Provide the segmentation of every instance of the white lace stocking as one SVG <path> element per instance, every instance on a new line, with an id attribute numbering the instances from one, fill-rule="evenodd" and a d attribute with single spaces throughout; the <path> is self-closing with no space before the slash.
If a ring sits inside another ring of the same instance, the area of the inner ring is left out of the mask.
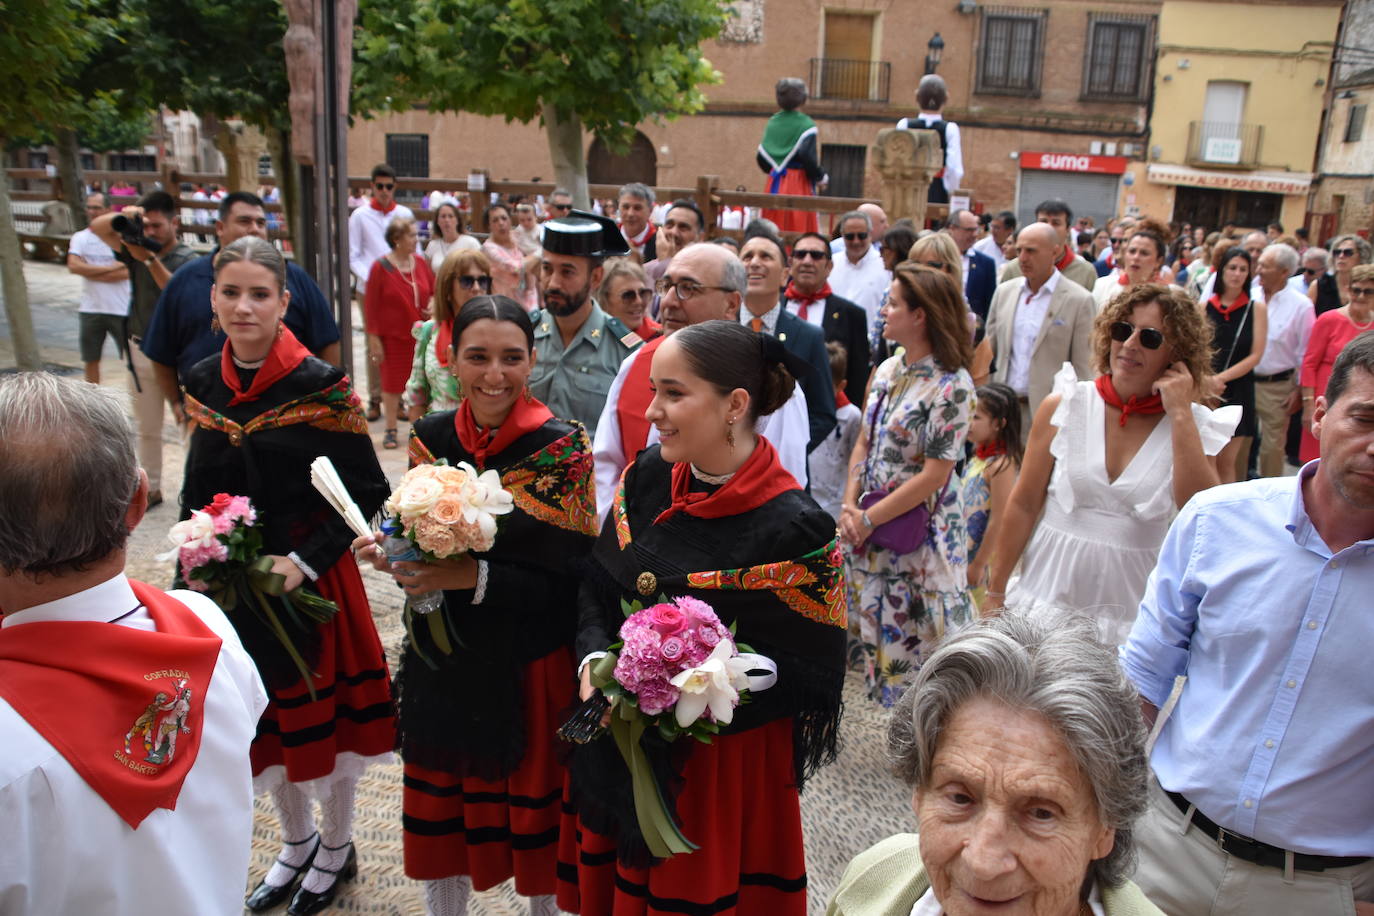
<path id="1" fill-rule="evenodd" d="M 467 876 L 461 875 L 423 882 L 424 886 L 427 916 L 466 916 L 469 900 L 472 890 L 471 879 Z"/>
<path id="2" fill-rule="evenodd" d="M 339 877 L 336 873 L 343 866 L 347 858 L 352 838 L 352 830 L 357 779 L 353 777 L 344 777 L 332 783 L 329 795 L 321 801 L 321 846 L 310 869 L 302 883 L 302 888 L 317 893 L 327 890 Z"/>
<path id="3" fill-rule="evenodd" d="M 286 886 L 295 878 L 295 871 L 314 851 L 316 830 L 310 799 L 305 793 L 289 782 L 282 782 L 272 792 L 282 830 L 283 846 L 281 852 L 265 878 L 267 884 L 278 887 Z"/>
<path id="4" fill-rule="evenodd" d="M 541 895 L 528 898 L 530 916 L 558 916 L 561 912 L 557 906 L 555 895 Z"/>

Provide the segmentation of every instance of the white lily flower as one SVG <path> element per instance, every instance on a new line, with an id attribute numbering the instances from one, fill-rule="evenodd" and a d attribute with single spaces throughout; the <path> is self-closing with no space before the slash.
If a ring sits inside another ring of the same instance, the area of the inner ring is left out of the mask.
<path id="1" fill-rule="evenodd" d="M 212 517 L 202 510 L 193 510 L 191 518 L 175 523 L 168 532 L 168 540 L 175 545 L 173 549 L 155 557 L 159 561 L 167 561 L 177 558 L 183 546 L 193 546 L 208 547 L 213 545 L 217 538 Z"/>
<path id="2" fill-rule="evenodd" d="M 739 700 L 739 690 L 748 687 L 747 673 L 752 662 L 740 657 L 731 657 L 734 650 L 733 642 L 722 640 L 700 666 L 682 671 L 670 681 L 681 692 L 673 710 L 679 727 L 687 728 L 709 708 L 718 724 L 729 725 L 733 718 L 733 711 Z"/>

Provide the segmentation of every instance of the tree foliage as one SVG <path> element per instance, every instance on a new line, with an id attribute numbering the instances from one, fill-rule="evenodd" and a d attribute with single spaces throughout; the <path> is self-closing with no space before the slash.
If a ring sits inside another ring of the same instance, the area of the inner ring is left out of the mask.
<path id="1" fill-rule="evenodd" d="M 36 127 L 61 126 L 70 115 L 73 100 L 72 81 L 82 63 L 98 44 L 101 32 L 85 27 L 89 4 L 81 0 L 0 0 L 0 137 L 34 134 Z"/>
<path id="2" fill-rule="evenodd" d="M 699 46 L 719 32 L 730 11 L 722 0 L 511 0 L 502 4 L 483 0 L 398 0 L 385 6 L 374 4 L 360 9 L 360 34 L 355 43 L 354 111 L 404 110 L 419 102 L 434 110 L 466 111 L 524 122 L 543 116 L 547 105 L 563 117 L 577 116 L 586 128 L 616 148 L 627 148 L 637 125 L 647 119 L 660 120 L 700 111 L 705 101 L 700 86 L 720 79 Z"/>

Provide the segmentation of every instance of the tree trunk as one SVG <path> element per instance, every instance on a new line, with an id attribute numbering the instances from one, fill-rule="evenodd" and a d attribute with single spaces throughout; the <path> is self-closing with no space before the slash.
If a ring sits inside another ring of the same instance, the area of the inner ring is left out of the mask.
<path id="1" fill-rule="evenodd" d="M 581 119 L 575 112 L 568 112 L 565 118 L 552 105 L 544 104 L 543 113 L 548 144 L 554 168 L 556 184 L 572 193 L 574 206 L 584 210 L 590 210 L 590 205 Z"/>
<path id="2" fill-rule="evenodd" d="M 2 285 L 11 342 L 18 369 L 36 371 L 42 369 L 42 356 L 35 336 L 23 271 L 21 247 L 13 216 L 8 175 L 4 168 L 0 166 L 0 281 Z M 0 136 L 0 151 L 7 147 L 6 138 Z"/>
<path id="3" fill-rule="evenodd" d="M 84 181 L 81 167 L 78 137 L 76 131 L 71 128 L 60 128 L 55 133 L 58 156 L 58 175 L 61 181 L 63 193 L 62 198 L 70 208 L 73 232 L 83 229 L 87 225 L 84 196 Z"/>

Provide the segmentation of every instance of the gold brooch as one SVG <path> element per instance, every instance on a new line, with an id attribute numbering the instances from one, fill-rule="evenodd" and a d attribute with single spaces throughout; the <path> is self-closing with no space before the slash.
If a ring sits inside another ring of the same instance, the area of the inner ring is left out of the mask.
<path id="1" fill-rule="evenodd" d="M 648 596 L 654 594 L 657 590 L 657 580 L 654 574 L 646 571 L 641 573 L 637 578 L 636 583 L 637 589 L 641 595 Z"/>
<path id="2" fill-rule="evenodd" d="M 230 444 L 237 447 L 241 445 L 243 435 L 241 430 L 235 429 L 229 432 L 228 436 Z"/>

